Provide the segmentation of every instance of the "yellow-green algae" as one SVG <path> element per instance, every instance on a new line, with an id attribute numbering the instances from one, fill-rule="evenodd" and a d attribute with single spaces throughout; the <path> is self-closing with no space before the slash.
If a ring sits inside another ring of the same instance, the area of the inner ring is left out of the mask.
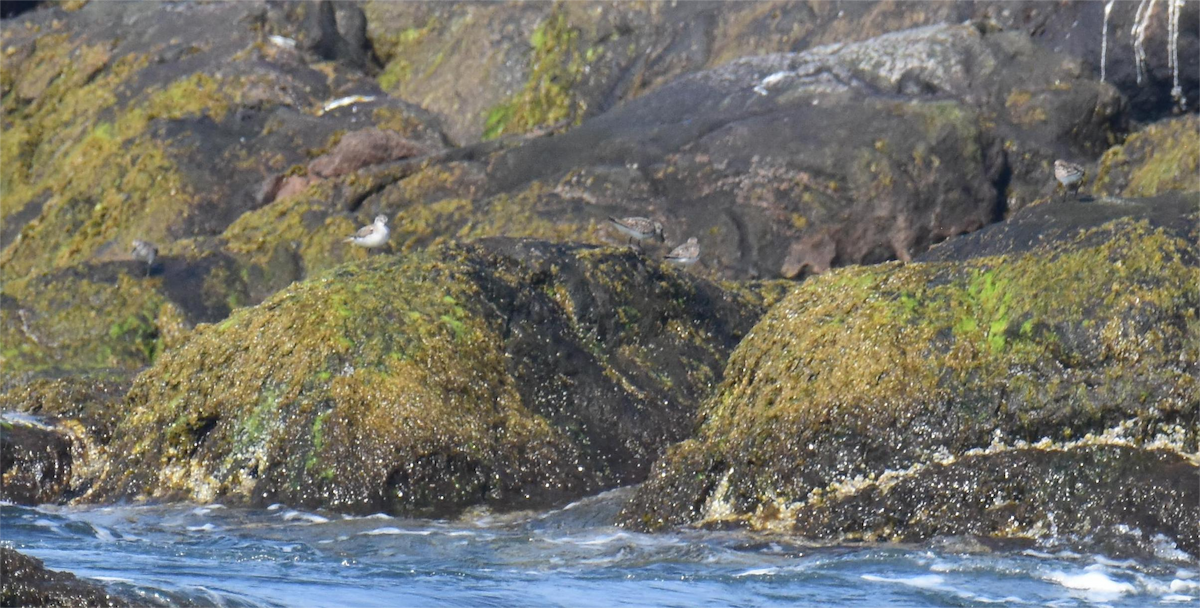
<path id="1" fill-rule="evenodd" d="M 237 90 L 237 83 L 224 83 L 204 74 L 194 74 L 147 92 L 121 109 L 114 109 L 117 88 L 148 63 L 144 57 L 125 56 L 97 76 L 94 69 L 82 83 L 78 77 L 59 76 L 29 105 L 4 108 L 14 122 L 14 143 L 6 143 L 0 151 L 5 172 L 0 197 L 5 218 L 39 196 L 47 196 L 41 214 L 23 228 L 19 237 L 0 252 L 0 264 L 8 274 L 25 274 L 36 268 L 44 270 L 82 262 L 109 248 L 125 249 L 134 237 L 165 244 L 169 242 L 167 228 L 187 214 L 195 198 L 163 145 L 146 132 L 152 119 L 169 119 L 204 113 L 220 121 L 231 103 L 226 91 Z M 34 55 L 34 66 L 54 65 L 53 59 Z"/>
<path id="2" fill-rule="evenodd" d="M 671 448 L 626 514 L 626 521 L 648 528 L 705 520 L 735 520 L 754 527 L 787 529 L 793 522 L 776 520 L 792 506 L 816 499 L 828 489 L 949 457 L 996 441 L 1068 441 L 1134 420 L 1129 430 L 1133 442 L 1169 435 L 1171 448 L 1185 454 L 1196 450 L 1197 430 L 1178 426 L 1197 415 L 1197 348 L 1200 271 L 1191 260 L 1194 244 L 1143 223 L 1124 218 L 1021 255 L 980 258 L 968 262 L 901 264 L 839 269 L 804 283 L 776 305 L 738 346 L 727 365 L 726 381 L 702 411 L 705 420 L 698 437 Z"/>
<path id="3" fill-rule="evenodd" d="M 393 252 L 406 252 L 453 242 L 492 236 L 525 237 L 556 241 L 596 242 L 594 221 L 569 221 L 554 219 L 556 210 L 552 202 L 545 202 L 548 188 L 540 182 L 534 182 L 519 192 L 483 198 L 475 197 L 474 184 L 464 163 L 432 163 L 386 188 L 380 196 L 380 211 L 387 215 L 392 232 L 388 249 Z M 311 276 L 345 262 L 364 259 L 370 255 L 366 250 L 344 243 L 344 239 L 371 219 L 344 214 L 330 202 L 335 188 L 346 187 L 355 191 L 370 190 L 376 182 L 356 175 L 317 182 L 304 192 L 277 200 L 259 209 L 242 214 L 223 234 L 229 249 L 249 264 L 269 269 L 278 262 L 279 256 L 293 256 L 301 262 L 304 275 Z"/>
<path id="4" fill-rule="evenodd" d="M 1190 114 L 1186 116 L 1156 122 L 1133 134 L 1122 144 L 1109 149 L 1100 160 L 1093 191 L 1100 195 L 1135 197 L 1148 197 L 1174 190 L 1200 190 L 1200 117 Z"/>
<path id="5" fill-rule="evenodd" d="M 507 101 L 491 109 L 486 116 L 483 139 L 491 139 L 508 133 L 523 133 L 544 125 L 552 125 L 564 120 L 577 122 L 581 120 L 587 104 L 573 89 L 579 81 L 585 62 L 585 55 L 578 50 L 578 30 L 571 26 L 564 11 L 556 5 L 556 9 L 534 31 L 530 37 L 532 52 L 529 75 L 523 90 Z"/>
<path id="6" fill-rule="evenodd" d="M 44 275 L 7 281 L 3 293 L 16 299 L 18 306 L 0 308 L 0 334 L 3 347 L 0 351 L 0 366 L 8 377 L 25 372 L 50 370 L 139 369 L 151 363 L 167 344 L 177 342 L 188 329 L 183 316 L 158 290 L 161 279 L 122 275 L 112 282 L 98 282 L 70 272 L 48 276 Z"/>
<path id="7" fill-rule="evenodd" d="M 402 257 L 380 257 L 337 269 L 317 279 L 292 285 L 257 307 L 238 311 L 219 324 L 197 328 L 195 337 L 139 378 L 129 393 L 130 413 L 121 425 L 122 449 L 139 466 L 110 472 L 103 485 L 149 496 L 260 501 L 263 493 L 295 503 L 319 503 L 338 508 L 412 509 L 436 504 L 442 508 L 477 502 L 489 495 L 512 499 L 527 484 L 550 487 L 580 483 L 570 444 L 542 418 L 525 410 L 506 373 L 499 330 L 477 309 L 476 287 L 464 278 L 468 268 L 458 256 L 423 253 Z M 409 469 L 427 458 L 460 460 L 484 477 L 469 487 L 438 487 L 434 495 L 426 495 L 431 485 L 414 483 L 424 472 Z M 376 495 L 391 482 L 395 496 Z M 167 429 L 161 442 L 157 429 Z"/>

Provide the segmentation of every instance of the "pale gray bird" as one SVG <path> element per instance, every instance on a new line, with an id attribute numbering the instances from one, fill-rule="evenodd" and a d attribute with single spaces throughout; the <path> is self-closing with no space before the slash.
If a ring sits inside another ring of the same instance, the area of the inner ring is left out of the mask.
<path id="1" fill-rule="evenodd" d="M 1086 173 L 1084 168 L 1080 165 L 1072 163 L 1060 159 L 1055 161 L 1054 166 L 1054 175 L 1056 179 L 1066 190 L 1076 194 L 1081 186 Z"/>
<path id="2" fill-rule="evenodd" d="M 382 214 L 377 216 L 372 224 L 360 228 L 355 235 L 345 239 L 344 242 L 349 242 L 368 249 L 372 249 L 380 247 L 387 243 L 391 233 L 387 227 L 388 217 Z"/>
<path id="3" fill-rule="evenodd" d="M 609 217 L 609 221 L 617 230 L 630 238 L 630 244 L 634 240 L 640 241 L 651 238 L 655 238 L 660 242 L 664 242 L 663 226 L 660 222 L 643 217 L 633 217 L 619 218 Z"/>
<path id="4" fill-rule="evenodd" d="M 134 239 L 132 243 L 131 257 L 135 260 L 146 263 L 146 276 L 149 276 L 152 267 L 158 255 L 158 248 L 153 244 L 147 241 Z"/>
<path id="5" fill-rule="evenodd" d="M 700 254 L 700 247 L 696 237 L 691 237 L 684 243 L 675 248 L 664 257 L 669 262 L 683 265 L 690 265 L 698 261 Z"/>

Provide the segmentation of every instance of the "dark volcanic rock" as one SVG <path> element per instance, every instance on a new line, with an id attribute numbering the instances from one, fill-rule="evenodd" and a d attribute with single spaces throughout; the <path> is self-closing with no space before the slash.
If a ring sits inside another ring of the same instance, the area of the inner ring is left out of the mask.
<path id="1" fill-rule="evenodd" d="M 70 573 L 53 571 L 45 568 L 41 560 L 24 555 L 9 547 L 0 547 L 0 578 L 3 582 L 0 588 L 0 606 L 11 607 L 43 606 L 50 607 L 121 607 L 133 605 L 127 600 L 110 594 L 99 584 L 79 579 Z"/>
<path id="2" fill-rule="evenodd" d="M 1029 37 L 1041 47 L 1068 56 L 1091 79 L 1103 75 L 1129 100 L 1138 119 L 1149 120 L 1169 115 L 1178 102 L 1171 96 L 1176 76 L 1190 111 L 1200 103 L 1200 3 L 1181 3 L 1173 40 L 1170 2 L 1111 2 L 1104 34 L 1106 2 L 1076 1 L 1061 2 L 994 0 L 951 2 L 811 1 L 733 3 L 716 1 L 629 3 L 596 2 L 544 3 L 407 2 L 367 2 L 368 30 L 386 65 L 379 81 L 386 90 L 445 116 L 448 130 L 456 141 L 471 142 L 485 136 L 526 131 L 564 118 L 577 120 L 599 115 L 688 74 L 716 67 L 743 57 L 809 50 L 826 44 L 855 42 L 914 27 L 972 21 L 991 31 L 1011 31 Z M 1169 56 L 1175 39 L 1179 66 L 1173 73 Z M 1140 22 L 1142 62 L 1139 67 L 1136 26 Z"/>
<path id="3" fill-rule="evenodd" d="M 971 236 L 975 245 L 957 249 L 952 242 L 929 252 L 937 261 L 838 270 L 803 284 L 768 312 L 730 357 L 725 383 L 701 411 L 705 421 L 697 436 L 670 449 L 622 515 L 627 525 L 653 529 L 664 525 L 735 523 L 825 536 L 906 539 L 963 532 L 1039 538 L 1055 534 L 1054 522 L 1065 522 L 1072 534 L 1101 536 L 1113 526 L 1144 527 L 1131 543 L 1162 533 L 1192 555 L 1200 551 L 1196 530 L 1195 463 L 1200 366 L 1195 349 L 1200 272 L 1195 246 L 1199 233 L 1193 195 L 1175 194 L 1157 199 L 1035 206 Z M 993 492 L 1003 513 L 985 512 L 978 498 L 951 491 L 954 485 Z M 894 504 L 897 516 L 866 517 L 865 509 Z M 1094 495 L 1065 486 L 1087 481 Z M 1049 227 L 1041 239 L 1031 238 L 1038 222 Z M 839 515 L 841 506 L 864 513 Z"/>
<path id="4" fill-rule="evenodd" d="M 673 244 L 698 235 L 704 252 L 700 267 L 723 278 L 791 278 L 845 264 L 905 260 L 952 235 L 974 230 L 1052 191 L 1049 168 L 1056 156 L 1099 156 L 1119 130 L 1122 101 L 1110 87 L 1085 79 L 1068 58 L 1047 53 L 1018 34 L 983 34 L 972 26 L 941 26 L 901 32 L 859 43 L 822 47 L 802 53 L 749 58 L 675 80 L 558 135 L 479 145 L 449 154 L 361 199 L 360 223 L 381 212 L 394 218 L 394 241 L 402 248 L 427 246 L 447 237 L 506 235 L 605 242 L 625 241 L 602 227 L 607 216 L 643 215 L 662 221 Z M 287 204 L 312 218 L 308 223 L 317 232 L 341 224 L 343 215 L 323 203 L 329 192 L 320 189 Z M 286 212 L 279 208 L 251 213 L 230 232 Z M 312 247 L 337 252 L 333 233 L 312 239 Z M 337 254 L 311 253 L 301 244 L 301 257 L 343 259 Z"/>
<path id="5" fill-rule="evenodd" d="M 89 499 L 108 500 L 138 496 L 263 504 L 275 502 L 357 511 L 445 515 L 472 505 L 519 508 L 557 503 L 602 489 L 639 481 L 664 447 L 687 436 L 694 426 L 694 407 L 720 378 L 726 356 L 761 311 L 755 298 L 661 266 L 629 251 L 498 239 L 403 256 L 380 256 L 289 287 L 256 308 L 242 309 L 220 324 L 196 329 L 187 343 L 169 352 L 136 380 L 127 397 L 128 414 L 116 429 L 109 451 L 127 455 L 121 465 L 107 469 Z"/>
<path id="6" fill-rule="evenodd" d="M 33 505 L 59 501 L 70 483 L 72 459 L 70 438 L 59 431 L 31 423 L 8 420 L 0 421 L 0 481 L 0 499 L 19 504 Z"/>
<path id="7" fill-rule="evenodd" d="M 946 464 L 932 464 L 908 475 L 808 504 L 788 515 L 795 523 L 794 533 L 816 538 L 890 538 L 913 541 L 951 535 L 998 537 L 1055 535 L 1099 544 L 1117 554 L 1129 550 L 1120 543 L 1131 527 L 1147 539 L 1161 533 L 1173 538 L 1178 546 L 1194 554 L 1200 546 L 1200 490 L 1197 467 L 1183 455 L 1163 450 L 1145 450 L 1117 445 L 1095 445 L 1064 451 L 1027 448 L 972 454 Z"/>

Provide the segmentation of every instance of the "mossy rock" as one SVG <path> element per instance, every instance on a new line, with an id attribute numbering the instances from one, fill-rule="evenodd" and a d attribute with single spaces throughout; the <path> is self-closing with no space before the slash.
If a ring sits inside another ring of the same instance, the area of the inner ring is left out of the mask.
<path id="1" fill-rule="evenodd" d="M 1197 214 L 1180 197 L 1126 202 L 1136 210 L 1165 205 L 1180 212 L 1170 217 L 1134 213 L 1089 227 L 1049 234 L 1045 240 L 1003 253 L 968 259 L 843 269 L 804 283 L 771 310 L 731 355 L 724 384 L 702 410 L 705 422 L 696 438 L 673 447 L 622 515 L 628 525 L 652 529 L 667 525 L 726 522 L 834 537 L 851 531 L 811 525 L 802 515 L 832 499 L 880 485 L 890 476 L 960 459 L 976 450 L 1033 448 L 1071 452 L 1095 445 L 1123 445 L 1187 455 L 1196 452 L 1200 355 L 1197 351 L 1200 270 L 1195 253 Z M 928 522 L 890 521 L 870 531 L 872 538 L 896 539 L 955 532 L 948 504 L 928 503 L 922 511 Z M 1031 499 L 1032 515 L 1017 534 L 1046 535 L 1060 510 L 1084 507 Z M 1188 519 L 1160 522 L 1157 530 L 1196 551 L 1194 530 L 1185 534 Z M 1130 509 L 1122 507 L 1095 520 L 1136 525 Z M 966 238 L 1005 243 L 1004 223 Z M 1056 492 L 1062 477 L 1031 485 L 1043 496 Z M 1017 219 L 1042 207 L 1070 214 L 1087 213 L 1077 207 L 1044 205 L 1018 214 Z M 981 525 L 971 529 L 1001 536 L 1007 532 Z M 929 500 L 953 500 L 949 495 L 926 492 Z M 1179 461 L 1175 466 L 1194 471 L 1196 466 Z M 1093 207 L 1103 218 L 1104 204 Z"/>
<path id="2" fill-rule="evenodd" d="M 1185 116 L 1159 121 L 1129 136 L 1123 144 L 1109 149 L 1100 160 L 1096 178 L 1092 189 L 1095 194 L 1105 196 L 1148 197 L 1175 190 L 1188 191 L 1200 190 L 1200 119 L 1193 113 Z"/>
<path id="3" fill-rule="evenodd" d="M 649 93 L 678 78 L 748 57 L 810 50 L 823 45 L 853 43 L 897 31 L 936 24 L 974 22 L 983 31 L 1012 31 L 1044 48 L 1067 53 L 1070 69 L 1099 80 L 1103 35 L 1108 49 L 1132 47 L 1134 26 L 1141 17 L 1136 5 L 1026 5 L 1017 12 L 1003 2 L 923 3 L 916 7 L 890 2 L 863 1 L 839 6 L 822 1 L 768 1 L 748 3 L 604 3 L 588 2 L 488 4 L 421 2 L 400 3 L 375 0 L 364 4 L 369 35 L 384 67 L 378 81 L 384 90 L 446 116 L 446 129 L 457 142 L 468 144 L 501 131 L 514 133 L 555 123 L 543 109 L 565 110 L 563 118 L 590 118 Z M 1181 63 L 1173 75 L 1167 55 L 1168 11 L 1151 11 L 1145 48 L 1148 54 L 1137 61 L 1133 53 L 1107 52 L 1104 59 L 1107 82 L 1115 84 L 1142 120 L 1170 115 L 1172 79 L 1177 78 L 1190 104 L 1197 99 L 1197 36 L 1188 25 L 1196 22 L 1196 10 L 1189 4 L 1182 9 L 1177 48 Z M 1015 86 L 1004 84 L 1004 95 L 1019 89 L 1017 115 L 1032 125 L 1055 113 L 1056 100 L 1019 83 L 1028 72 L 1012 70 Z M 1031 145 L 1019 153 L 1038 153 Z M 1072 87 L 1066 79 L 1057 86 Z"/>
<path id="4" fill-rule="evenodd" d="M 27 372 L 82 372 L 113 369 L 136 370 L 149 365 L 163 350 L 178 344 L 196 323 L 221 320 L 234 308 L 248 303 L 249 293 L 239 269 L 230 257 L 217 253 L 199 251 L 160 257 L 151 268 L 133 260 L 83 264 L 5 282 L 2 293 L 6 297 L 0 305 L 0 331 L 5 338 L 0 358 L 4 366 L 3 380 L 8 381 Z"/>
<path id="5" fill-rule="evenodd" d="M 725 358 L 761 309 L 750 298 L 652 263 L 628 251 L 497 239 L 398 256 L 375 256 L 288 287 L 257 307 L 240 309 L 220 324 L 198 327 L 186 344 L 164 354 L 129 390 L 128 414 L 118 427 L 110 450 L 129 455 L 122 465 L 105 471 L 89 501 L 136 497 L 261 504 L 277 502 L 342 510 L 445 515 L 479 503 L 499 508 L 523 508 L 557 503 L 602 489 L 640 480 L 663 447 L 688 435 L 694 423 L 694 406 L 720 379 Z"/>

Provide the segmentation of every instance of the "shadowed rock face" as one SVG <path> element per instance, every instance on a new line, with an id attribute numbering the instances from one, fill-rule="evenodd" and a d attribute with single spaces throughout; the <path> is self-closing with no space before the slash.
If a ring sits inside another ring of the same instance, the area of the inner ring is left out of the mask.
<path id="1" fill-rule="evenodd" d="M 40 560 L 22 554 L 8 547 L 0 547 L 0 570 L 3 574 L 3 584 L 0 590 L 0 604 L 7 606 L 89 606 L 118 608 L 131 605 L 127 599 L 109 594 L 100 584 L 79 579 L 70 573 L 47 570 Z"/>
<path id="2" fill-rule="evenodd" d="M 57 501 L 64 495 L 70 479 L 72 459 L 70 440 L 61 433 L 50 429 L 18 422 L 2 421 L 0 427 L 4 431 L 0 436 L 0 499 L 18 504 L 33 505 Z"/>
<path id="3" fill-rule="evenodd" d="M 839 270 L 802 285 L 766 315 L 731 356 L 724 384 L 702 410 L 705 423 L 695 438 L 675 446 L 657 465 L 624 514 L 626 524 L 650 529 L 673 524 L 730 522 L 836 538 L 915 538 L 964 532 L 1030 537 L 1055 534 L 1051 522 L 1066 522 L 1072 533 L 1102 535 L 1106 525 L 1142 526 L 1143 540 L 1162 532 L 1188 552 L 1198 550 L 1196 484 L 1179 481 L 1198 474 L 1188 455 L 1197 451 L 1196 335 L 1197 280 L 1195 195 L 1174 194 L 1154 199 L 1035 206 L 967 238 L 932 249 L 929 262 Z M 968 485 L 992 493 L 998 504 L 1016 503 L 993 514 L 951 489 Z M 1095 495 L 1078 495 L 1071 484 L 1092 479 Z M 867 506 L 894 509 L 890 514 L 867 518 Z"/>
<path id="4" fill-rule="evenodd" d="M 513 509 L 557 503 L 606 488 L 638 481 L 665 446 L 686 436 L 694 425 L 693 407 L 720 377 L 725 357 L 761 310 L 755 299 L 663 267 L 628 251 L 500 239 L 346 266 L 283 291 L 257 307 L 242 309 L 218 325 L 203 327 L 136 380 L 127 398 L 128 414 L 115 429 L 109 452 L 129 455 L 104 472 L 89 500 L 110 500 L 137 496 L 257 504 L 277 502 L 355 511 L 443 515 L 477 504 Z"/>
<path id="5" fill-rule="evenodd" d="M 1111 88 L 1083 78 L 1068 58 L 1045 52 L 1018 34 L 983 34 L 972 26 L 940 26 L 895 33 L 859 43 L 822 47 L 804 52 L 748 58 L 676 79 L 559 135 L 522 140 L 508 139 L 455 151 L 442 160 L 380 182 L 357 209 L 364 218 L 381 212 L 395 217 L 394 240 L 403 248 L 427 246 L 449 236 L 508 235 L 601 242 L 622 240 L 603 227 L 607 216 L 646 216 L 662 221 L 672 245 L 698 235 L 703 249 L 703 271 L 725 278 L 796 278 L 846 264 L 908 259 L 949 236 L 974 230 L 1049 192 L 1048 169 L 1056 156 L 1098 155 L 1121 128 L 1122 103 Z M 336 210 L 320 203 L 330 192 L 322 191 L 249 214 L 229 231 L 232 242 L 266 232 L 258 225 L 282 212 L 310 214 L 316 230 L 339 218 Z M 315 254 L 302 245 L 298 253 L 310 268 L 327 262 Z M 253 253 L 258 264 L 267 256 L 261 249 Z"/>
<path id="6" fill-rule="evenodd" d="M 1146 7 L 1136 2 L 1114 2 L 1108 16 L 1107 49 L 1102 45 L 1105 2 L 1050 3 L 1035 1 L 902 2 L 837 2 L 813 1 L 734 3 L 711 1 L 668 3 L 628 3 L 594 2 L 504 4 L 480 2 L 430 3 L 368 2 L 364 7 L 369 33 L 385 64 L 379 81 L 385 90 L 445 115 L 447 130 L 456 141 L 467 143 L 491 135 L 524 132 L 531 126 L 594 117 L 691 73 L 717 67 L 743 57 L 803 51 L 826 44 L 857 42 L 892 32 L 921 26 L 976 21 L 989 29 L 1019 32 L 1044 49 L 1069 55 L 1089 78 L 1099 79 L 1103 54 L 1105 76 L 1130 102 L 1139 120 L 1159 119 L 1171 112 L 1174 77 L 1169 65 L 1170 11 L 1166 2 L 1157 2 L 1152 13 L 1139 15 Z M 1200 36 L 1200 6 L 1186 2 L 1179 13 L 1179 83 L 1193 109 L 1200 100 Z M 1139 18 L 1145 22 L 1142 73 L 1135 60 L 1133 27 Z"/>

